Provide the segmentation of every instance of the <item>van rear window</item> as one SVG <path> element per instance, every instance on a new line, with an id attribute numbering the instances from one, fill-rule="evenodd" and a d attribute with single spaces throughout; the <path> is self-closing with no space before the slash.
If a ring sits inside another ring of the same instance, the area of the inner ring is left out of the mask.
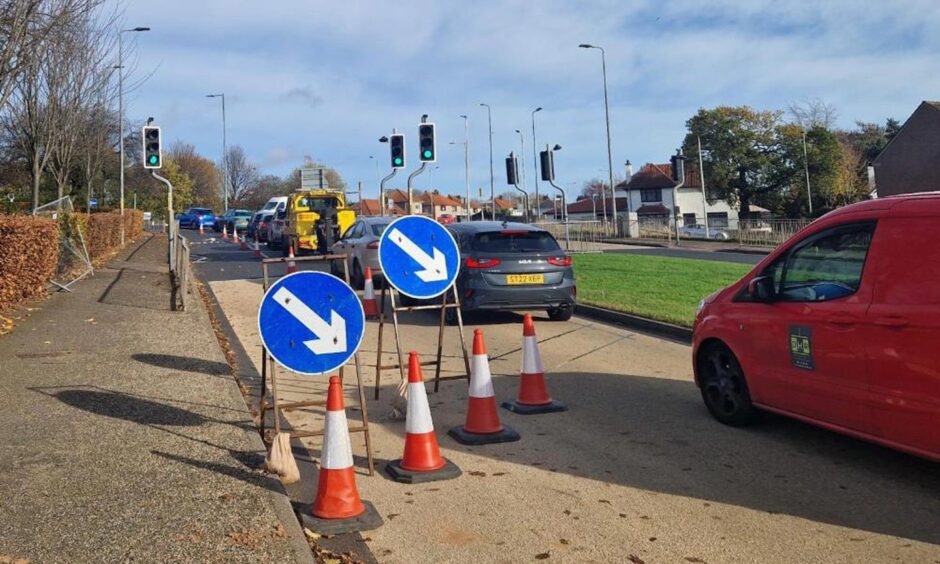
<path id="1" fill-rule="evenodd" d="M 478 252 L 491 253 L 536 252 L 551 252 L 560 250 L 558 243 L 550 233 L 543 231 L 495 231 L 476 234 L 471 242 L 471 249 Z"/>

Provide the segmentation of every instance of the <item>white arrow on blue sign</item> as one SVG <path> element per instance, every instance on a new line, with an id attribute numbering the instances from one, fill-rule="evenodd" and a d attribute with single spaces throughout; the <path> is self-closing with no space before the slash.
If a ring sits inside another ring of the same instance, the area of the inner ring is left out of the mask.
<path id="1" fill-rule="evenodd" d="M 385 280 L 401 293 L 415 298 L 426 299 L 442 295 L 454 282 L 459 272 L 460 264 L 460 253 L 456 242 L 450 232 L 439 223 L 427 217 L 414 215 L 403 217 L 392 222 L 385 230 L 379 242 L 379 260 Z"/>
<path id="2" fill-rule="evenodd" d="M 288 369 L 302 374 L 315 375 L 330 373 L 347 363 L 359 348 L 363 337 L 365 322 L 364 312 L 358 296 L 346 283 L 334 276 L 323 272 L 304 271 L 288 275 L 280 279 L 267 290 L 259 308 L 258 317 L 259 334 L 266 349 L 277 362 Z"/>

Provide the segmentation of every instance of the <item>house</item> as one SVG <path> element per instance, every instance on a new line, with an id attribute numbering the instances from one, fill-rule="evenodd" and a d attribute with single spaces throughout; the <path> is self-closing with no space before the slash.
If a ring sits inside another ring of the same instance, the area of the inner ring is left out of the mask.
<path id="1" fill-rule="evenodd" d="M 499 197 L 497 197 L 494 201 L 496 208 L 496 215 L 499 216 L 522 217 L 523 213 L 521 207 L 512 201 Z"/>
<path id="2" fill-rule="evenodd" d="M 436 220 L 443 215 L 449 215 L 454 217 L 458 217 L 464 213 L 464 208 L 462 202 L 448 196 L 442 195 L 435 191 L 433 192 L 426 192 L 421 196 L 422 208 L 422 213 Z"/>
<path id="3" fill-rule="evenodd" d="M 937 163 L 940 163 L 940 102 L 923 101 L 873 162 L 876 190 L 878 196 L 882 197 L 905 193 L 923 192 L 940 190 L 940 178 L 936 173 Z"/>
<path id="4" fill-rule="evenodd" d="M 366 216 L 377 216 L 381 215 L 380 204 L 378 199 L 363 199 L 362 201 L 353 203 L 350 207 L 357 215 Z M 385 210 L 385 215 L 393 216 L 404 215 L 404 209 L 397 207 L 390 207 Z"/>
<path id="5" fill-rule="evenodd" d="M 390 209 L 395 209 L 399 211 L 401 215 L 408 215 L 408 192 L 400 189 L 393 189 L 386 192 L 387 206 Z M 423 214 L 423 206 L 420 193 L 414 192 L 412 208 L 410 213 L 415 214 Z"/>

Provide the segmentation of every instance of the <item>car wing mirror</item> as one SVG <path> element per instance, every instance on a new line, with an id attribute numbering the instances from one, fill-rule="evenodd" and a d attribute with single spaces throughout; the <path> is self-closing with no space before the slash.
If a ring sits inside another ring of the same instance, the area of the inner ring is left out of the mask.
<path id="1" fill-rule="evenodd" d="M 775 294 L 773 279 L 768 276 L 758 276 L 749 281 L 747 288 L 748 295 L 753 301 L 762 302 L 769 302 L 773 301 Z"/>

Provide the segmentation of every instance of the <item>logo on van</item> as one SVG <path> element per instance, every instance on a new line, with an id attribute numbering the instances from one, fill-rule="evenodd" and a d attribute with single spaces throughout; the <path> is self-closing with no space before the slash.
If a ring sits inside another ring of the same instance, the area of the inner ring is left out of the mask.
<path id="1" fill-rule="evenodd" d="M 810 327 L 806 326 L 791 326 L 789 333 L 791 361 L 794 367 L 809 370 L 815 369 L 812 353 L 812 331 Z"/>

